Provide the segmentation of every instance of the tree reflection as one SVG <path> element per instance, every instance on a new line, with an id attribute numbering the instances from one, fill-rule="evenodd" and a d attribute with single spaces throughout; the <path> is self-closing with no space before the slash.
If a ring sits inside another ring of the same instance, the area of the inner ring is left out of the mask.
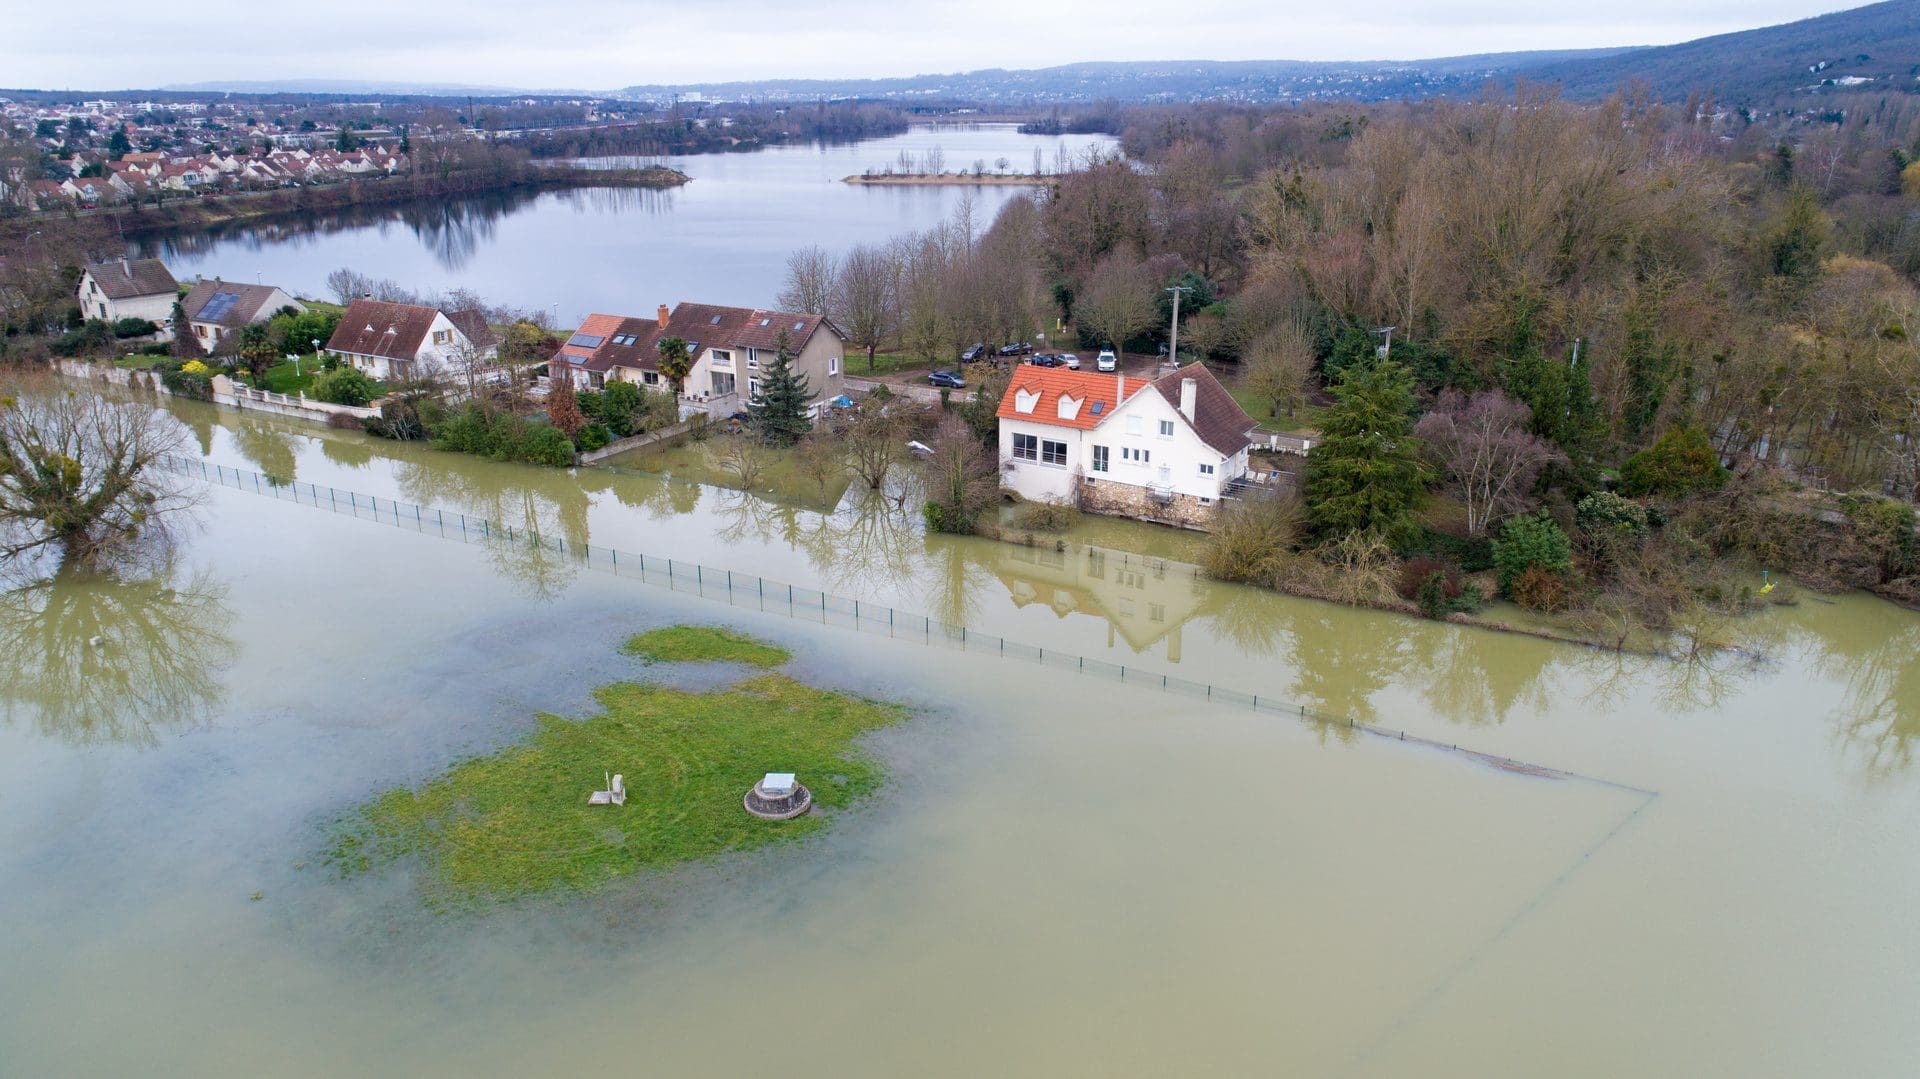
<path id="1" fill-rule="evenodd" d="M 64 568 L 53 576 L 20 583 L 0 596 L 0 635 L 9 643 L 0 653 L 0 707 L 10 722 L 25 713 L 42 733 L 75 744 L 128 743 L 153 744 L 160 729 L 203 723 L 224 692 L 216 675 L 236 645 L 226 634 L 232 615 L 224 604 L 225 590 L 204 573 L 174 587 L 170 566 L 142 574 L 86 573 Z"/>
<path id="2" fill-rule="evenodd" d="M 263 475 L 275 486 L 289 486 L 296 478 L 296 455 L 293 436 L 259 419 L 240 419 L 235 421 L 232 428 L 235 446 L 239 453 L 255 464 Z"/>
<path id="3" fill-rule="evenodd" d="M 1904 616 L 1891 633 L 1877 620 L 1859 620 L 1877 632 L 1851 635 L 1836 632 L 1825 635 L 1820 643 L 1824 646 L 1814 658 L 1815 668 L 1824 676 L 1838 681 L 1843 689 L 1842 702 L 1835 712 L 1839 742 L 1864 754 L 1868 774 L 1885 779 L 1903 771 L 1912 764 L 1915 740 L 1920 738 L 1920 654 L 1920 626 Z"/>
<path id="4" fill-rule="evenodd" d="M 1356 626 L 1352 612 L 1304 607 L 1291 620 L 1295 677 L 1290 689 L 1294 701 L 1335 721 L 1374 722 L 1379 718 L 1371 697 L 1402 677 L 1409 664 L 1408 623 L 1397 618 L 1371 617 Z"/>
<path id="5" fill-rule="evenodd" d="M 1503 723 L 1516 706 L 1523 704 L 1541 714 L 1549 710 L 1544 676 L 1559 645 L 1482 630 L 1434 623 L 1411 635 L 1407 675 L 1409 682 L 1420 689 L 1429 707 L 1450 722 L 1468 725 Z"/>
<path id="6" fill-rule="evenodd" d="M 567 473 L 495 466 L 460 460 L 451 455 L 437 455 L 431 463 L 395 461 L 395 479 L 403 500 L 423 505 L 451 506 L 471 518 L 489 521 L 493 530 L 484 546 L 495 566 L 537 601 L 555 598 L 572 583 L 585 559 L 589 537 L 588 515 L 592 502 L 590 494 Z"/>

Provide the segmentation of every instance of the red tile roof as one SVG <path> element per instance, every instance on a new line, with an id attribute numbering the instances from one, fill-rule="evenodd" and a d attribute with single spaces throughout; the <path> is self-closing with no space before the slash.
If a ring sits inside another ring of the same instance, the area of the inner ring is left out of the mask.
<path id="1" fill-rule="evenodd" d="M 780 329 L 787 329 L 791 351 L 797 355 L 822 327 L 839 334 L 829 321 L 815 316 L 694 303 L 680 303 L 671 310 L 664 328 L 656 317 L 640 317 L 591 314 L 575 332 L 575 337 L 602 338 L 597 344 L 568 345 L 562 352 L 586 370 L 605 372 L 617 366 L 658 371 L 658 341 L 673 335 L 687 341 L 693 359 L 709 348 L 774 350 Z"/>
<path id="2" fill-rule="evenodd" d="M 1116 405 L 1150 385 L 1143 379 L 1058 368 L 1050 368 L 1022 365 L 1015 370 L 997 411 L 998 418 L 1027 421 L 1051 426 L 1090 430 L 1114 412 Z M 1062 418 L 1058 406 L 1063 395 L 1080 402 L 1072 418 Z M 1021 411 L 1017 406 L 1023 393 L 1038 393 L 1032 411 Z"/>

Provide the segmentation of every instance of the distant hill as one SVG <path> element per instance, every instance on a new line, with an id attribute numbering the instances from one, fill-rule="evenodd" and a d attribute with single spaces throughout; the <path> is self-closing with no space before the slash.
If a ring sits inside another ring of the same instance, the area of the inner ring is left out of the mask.
<path id="1" fill-rule="evenodd" d="M 722 100 L 814 100 L 822 98 L 855 98 L 904 101 L 927 100 L 1012 104 L 1114 100 L 1129 102 L 1218 100 L 1279 101 L 1305 98 L 1375 100 L 1475 92 L 1489 79 L 1573 60 L 1603 58 L 1633 50 L 1605 49 L 1500 53 L 1406 61 L 1178 61 L 1090 62 L 1027 70 L 989 69 L 970 72 L 873 79 L 799 79 L 632 86 L 614 92 L 616 96 L 660 102 L 691 93 Z"/>
<path id="2" fill-rule="evenodd" d="M 1719 104 L 1764 105 L 1805 94 L 1847 90 L 1881 90 L 1920 94 L 1920 0 L 1889 1 L 1776 26 L 1714 36 L 1676 45 L 1640 49 L 1603 57 L 1567 60 L 1535 67 L 1522 73 L 1528 81 L 1558 83 L 1567 97 L 1588 99 L 1606 96 L 1630 80 L 1644 81 L 1662 99 L 1681 99 L 1696 91 L 1711 91 Z"/>
<path id="3" fill-rule="evenodd" d="M 227 92 L 245 94 L 298 93 L 441 97 L 464 96 L 495 98 L 521 96 L 594 96 L 579 90 L 533 90 L 494 86 L 319 78 L 293 78 L 274 80 L 218 80 L 161 87 L 165 91 L 198 93 Z"/>

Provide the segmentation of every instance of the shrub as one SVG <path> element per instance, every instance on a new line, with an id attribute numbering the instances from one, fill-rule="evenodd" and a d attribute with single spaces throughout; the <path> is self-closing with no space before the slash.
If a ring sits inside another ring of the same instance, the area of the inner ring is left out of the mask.
<path id="1" fill-rule="evenodd" d="M 188 370 L 176 362 L 163 362 L 155 365 L 153 369 L 159 376 L 162 385 L 173 395 L 191 400 L 211 401 L 213 396 L 209 369 L 203 364 L 194 364 L 194 370 Z"/>
<path id="2" fill-rule="evenodd" d="M 518 458 L 531 463 L 547 465 L 553 467 L 570 467 L 574 462 L 575 450 L 572 441 L 557 428 L 549 424 L 529 424 L 529 429 L 519 448 Z"/>
<path id="3" fill-rule="evenodd" d="M 112 324 L 99 320 L 88 320 L 79 327 L 64 334 L 51 346 L 57 355 L 68 357 L 104 353 L 111 350 L 116 340 Z"/>
<path id="4" fill-rule="evenodd" d="M 1416 556 L 1401 564 L 1399 583 L 1395 591 L 1404 598 L 1417 601 L 1420 593 L 1432 576 L 1438 574 L 1441 580 L 1444 599 L 1451 600 L 1460 597 L 1463 591 L 1463 583 L 1459 575 L 1446 565 L 1430 557 Z"/>
<path id="5" fill-rule="evenodd" d="M 1064 503 L 1044 501 L 1031 501 L 1020 504 L 1013 512 L 1011 522 L 1014 528 L 1024 531 L 1062 532 L 1073 526 L 1079 520 L 1079 512 L 1071 506 Z"/>
<path id="6" fill-rule="evenodd" d="M 367 405 L 376 395 L 377 385 L 373 379 L 351 366 L 342 366 L 323 373 L 315 378 L 309 389 L 309 395 L 322 402 L 358 407 Z"/>
<path id="7" fill-rule="evenodd" d="M 149 320 L 137 318 L 123 318 L 112 324 L 113 333 L 116 338 L 122 339 L 145 336 L 158 332 L 159 328 L 156 324 Z"/>
<path id="8" fill-rule="evenodd" d="M 1539 565 L 1533 565 L 1525 569 L 1512 583 L 1508 591 L 1515 603 L 1528 610 L 1552 612 L 1563 611 L 1570 605 L 1571 591 L 1564 573 L 1551 570 Z"/>
<path id="9" fill-rule="evenodd" d="M 213 370 L 201 360 L 195 359 L 180 365 L 179 370 L 186 374 L 210 378 Z"/>
<path id="10" fill-rule="evenodd" d="M 1576 506 L 1576 525 L 1582 532 L 1623 534 L 1637 540 L 1644 539 L 1649 532 L 1649 515 L 1646 507 L 1639 503 L 1610 492 L 1599 492 L 1582 499 Z"/>
<path id="11" fill-rule="evenodd" d="M 1219 514 L 1215 521 L 1216 530 L 1201 560 L 1202 570 L 1208 576 L 1218 580 L 1243 582 L 1275 587 L 1286 569 L 1301 529 L 1301 512 L 1298 502 L 1290 497 L 1236 502 Z"/>
<path id="12" fill-rule="evenodd" d="M 329 428 L 345 430 L 371 430 L 371 425 L 378 421 L 378 417 L 363 422 L 351 414 L 347 413 L 330 413 L 326 422 Z"/>
<path id="13" fill-rule="evenodd" d="M 1920 540 L 1914 532 L 1914 509 L 1905 503 L 1870 495 L 1850 495 L 1842 499 L 1842 505 L 1852 525 L 1855 537 L 1879 569 L 1880 583 L 1920 573 Z"/>
<path id="14" fill-rule="evenodd" d="M 1728 474 L 1702 428 L 1695 426 L 1668 428 L 1653 445 L 1630 458 L 1621 468 L 1621 493 L 1633 497 L 1652 495 L 1676 498 L 1695 493 L 1716 490 L 1724 484 Z"/>
<path id="15" fill-rule="evenodd" d="M 1538 569 L 1550 574 L 1563 575 L 1571 569 L 1571 550 L 1568 536 L 1550 516 L 1543 512 L 1535 515 L 1518 516 L 1508 519 L 1493 547 L 1493 556 L 1502 593 L 1514 598 L 1514 587 L 1519 578 L 1531 569 Z"/>
<path id="16" fill-rule="evenodd" d="M 574 441 L 579 452 L 590 452 L 604 448 L 613 441 L 613 437 L 606 424 L 599 422 L 590 422 L 580 430 Z"/>
<path id="17" fill-rule="evenodd" d="M 1432 569 L 1419 584 L 1413 597 L 1424 616 L 1434 620 L 1444 619 L 1450 609 L 1446 593 L 1447 575 L 1445 569 Z"/>

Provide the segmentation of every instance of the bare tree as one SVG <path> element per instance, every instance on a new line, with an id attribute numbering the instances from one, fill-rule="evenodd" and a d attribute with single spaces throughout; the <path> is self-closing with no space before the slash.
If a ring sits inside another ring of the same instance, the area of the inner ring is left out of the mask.
<path id="1" fill-rule="evenodd" d="M 1126 340 L 1150 325 L 1157 313 L 1155 286 L 1143 263 L 1116 252 L 1102 260 L 1091 274 L 1075 307 L 1075 321 L 1092 332 L 1103 342 L 1116 349 L 1123 347 Z"/>
<path id="2" fill-rule="evenodd" d="M 343 306 L 349 304 L 355 299 L 372 292 L 374 283 L 370 278 L 349 268 L 343 267 L 329 273 L 326 278 L 326 286 L 337 302 Z"/>
<path id="3" fill-rule="evenodd" d="M 986 450 L 967 425 L 957 417 L 948 414 L 942 423 L 932 445 L 933 452 L 926 462 L 926 496 L 925 513 L 928 525 L 934 532 L 973 533 L 979 516 L 993 500 L 997 488 L 992 462 Z"/>
<path id="4" fill-rule="evenodd" d="M 1282 407 L 1290 417 L 1305 400 L 1315 366 L 1314 350 L 1304 331 L 1297 325 L 1286 323 L 1260 336 L 1249 347 L 1243 385 L 1270 404 L 1269 415 L 1278 416 Z"/>
<path id="5" fill-rule="evenodd" d="M 767 445 L 758 439 L 741 435 L 734 435 L 722 439 L 719 444 L 709 447 L 707 453 L 709 464 L 733 480 L 741 490 L 751 491 L 772 462 L 772 452 Z"/>
<path id="6" fill-rule="evenodd" d="M 1530 508 L 1533 483 L 1547 466 L 1566 461 L 1556 448 L 1528 431 L 1531 409 L 1498 391 L 1478 392 L 1471 397 L 1450 389 L 1414 428 L 1414 436 L 1425 443 L 1433 460 L 1465 501 L 1469 534 L 1481 535 L 1495 518 Z"/>
<path id="7" fill-rule="evenodd" d="M 849 467 L 871 490 L 878 490 L 883 487 L 891 470 L 908 456 L 907 443 L 925 427 L 925 414 L 914 402 L 905 398 L 880 399 L 872 396 L 848 423 L 841 435 Z"/>
<path id="8" fill-rule="evenodd" d="M 792 253 L 787 260 L 786 281 L 775 302 L 784 310 L 819 316 L 826 315 L 830 309 L 839 268 L 834 257 L 818 246 L 811 246 Z"/>
<path id="9" fill-rule="evenodd" d="M 193 503 L 179 479 L 164 466 L 164 459 L 185 447 L 187 430 L 172 416 L 143 404 L 111 401 L 96 394 L 56 385 L 48 375 L 16 380 L 0 390 L 0 563 L 31 552 L 57 549 L 68 564 L 93 565 L 139 541 L 164 539 L 173 516 Z"/>
<path id="10" fill-rule="evenodd" d="M 852 345 L 866 352 L 869 372 L 874 369 L 876 351 L 893 336 L 899 326 L 898 291 L 900 264 L 891 251 L 876 246 L 860 245 L 851 250 L 841 262 L 834 283 L 831 308 L 832 317 Z"/>

